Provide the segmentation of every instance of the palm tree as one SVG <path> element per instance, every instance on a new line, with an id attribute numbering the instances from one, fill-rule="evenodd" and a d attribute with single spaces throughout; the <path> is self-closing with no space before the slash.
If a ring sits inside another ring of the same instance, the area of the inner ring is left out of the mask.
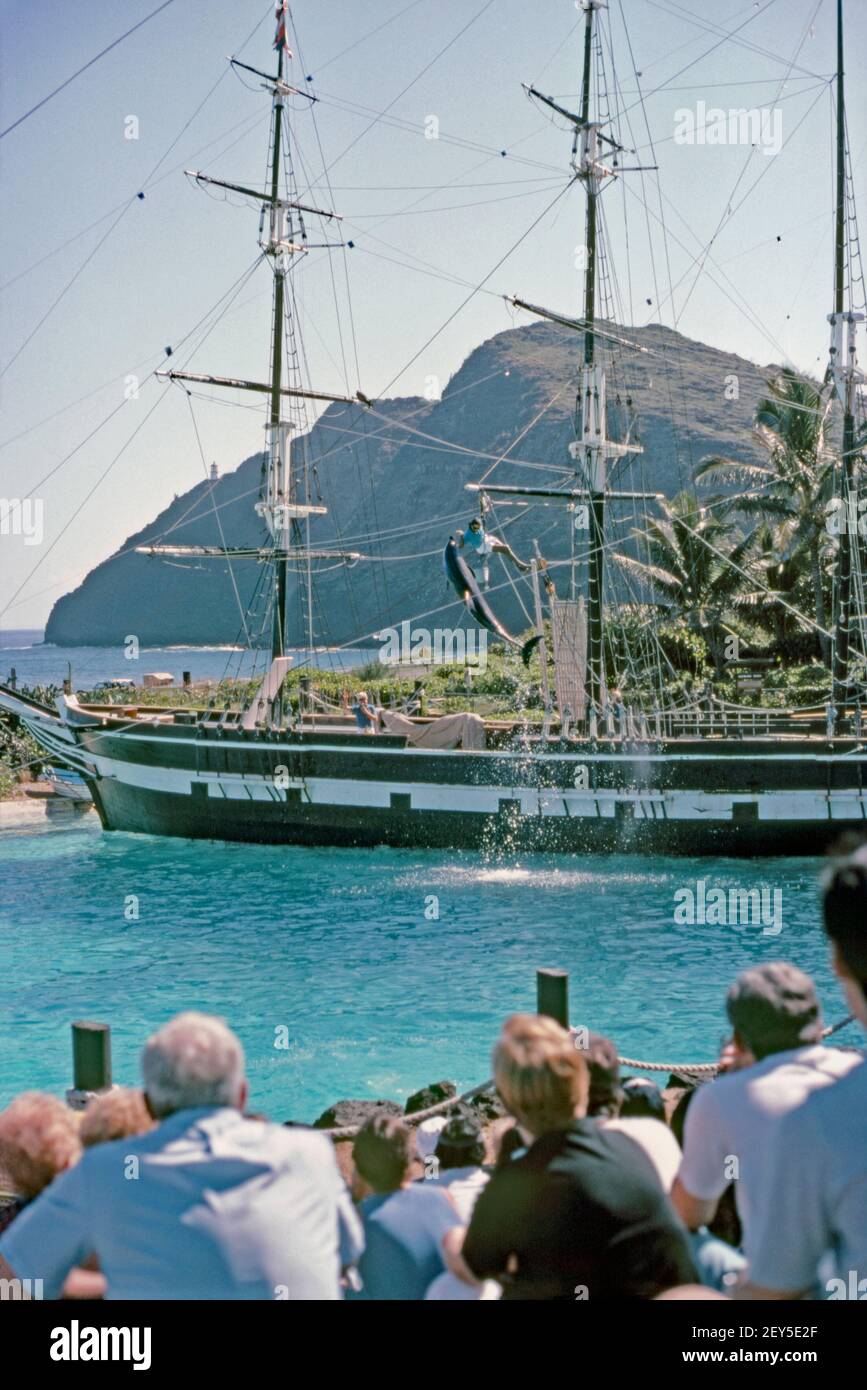
<path id="1" fill-rule="evenodd" d="M 713 514 L 710 509 L 700 506 L 693 495 L 683 492 L 669 501 L 659 500 L 665 517 L 649 521 L 644 531 L 633 530 L 634 537 L 645 545 L 646 561 L 616 551 L 612 557 L 622 569 L 648 583 L 658 596 L 655 605 L 675 617 L 680 617 L 705 639 L 717 676 L 722 676 L 725 656 L 725 638 L 737 625 L 736 609 L 740 606 L 739 592 L 751 576 L 746 568 L 753 544 L 751 536 L 731 544 L 734 525 Z"/>
<path id="2" fill-rule="evenodd" d="M 757 577 L 757 586 L 753 592 L 744 591 L 738 596 L 742 609 L 751 611 L 759 630 L 765 633 L 768 643 L 787 660 L 808 661 L 816 657 L 816 634 L 798 621 L 797 615 L 810 610 L 813 602 L 812 580 L 802 551 L 798 551 L 792 543 L 795 522 L 785 520 L 777 524 L 761 519 L 753 532 L 752 568 Z"/>
<path id="3" fill-rule="evenodd" d="M 809 573 L 815 621 L 820 629 L 827 630 L 826 558 L 832 549 L 826 524 L 828 503 L 833 499 L 834 457 L 827 444 L 827 424 L 832 398 L 816 384 L 802 378 L 786 368 L 768 383 L 768 395 L 758 403 L 754 436 L 767 454 L 765 463 L 749 463 L 717 456 L 705 457 L 694 472 L 694 481 L 747 482 L 748 489 L 720 502 L 725 512 L 757 516 L 762 524 L 778 522 L 774 538 L 779 564 L 786 571 L 784 588 L 795 588 L 795 573 Z M 827 665 L 830 659 L 830 639 L 820 633 L 821 656 Z"/>

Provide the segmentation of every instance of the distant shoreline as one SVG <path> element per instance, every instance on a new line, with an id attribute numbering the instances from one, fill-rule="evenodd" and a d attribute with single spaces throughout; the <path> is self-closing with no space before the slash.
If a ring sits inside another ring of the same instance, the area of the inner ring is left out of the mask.
<path id="1" fill-rule="evenodd" d="M 38 634 L 39 640 L 8 642 L 9 638 L 36 636 L 28 630 L 0 632 L 0 652 L 34 650 L 54 651 L 65 650 L 87 650 L 111 652 L 123 648 L 123 642 L 92 643 L 88 642 L 71 642 L 57 643 L 42 641 L 42 634 Z M 236 643 L 209 643 L 193 644 L 181 642 L 150 642 L 139 646 L 142 654 L 150 652 L 243 652 L 268 653 L 269 647 L 263 646 L 250 648 Z M 311 649 L 316 654 L 329 654 L 345 651 L 371 651 L 370 647 L 350 645 L 341 646 L 318 646 Z M 300 645 L 287 650 L 301 652 L 309 649 Z"/>

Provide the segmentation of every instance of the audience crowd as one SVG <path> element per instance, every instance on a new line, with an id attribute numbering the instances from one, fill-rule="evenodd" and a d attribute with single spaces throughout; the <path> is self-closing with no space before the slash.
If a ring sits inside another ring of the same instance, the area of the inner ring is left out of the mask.
<path id="1" fill-rule="evenodd" d="M 45 1298 L 392 1300 L 524 1299 L 589 1300 L 719 1297 L 762 1299 L 867 1298 L 867 1060 L 860 1049 L 828 1045 L 814 983 L 796 966 L 779 960 L 743 971 L 725 999 L 731 1034 L 715 1078 L 675 1095 L 642 1078 L 620 1079 L 616 1047 L 609 1039 L 526 1013 L 507 1018 L 493 1052 L 494 1079 L 507 1117 L 485 1127 L 466 1104 L 418 1125 L 382 1111 L 367 1119 L 350 1148 L 309 1127 L 276 1125 L 248 1113 L 243 1050 L 222 1020 L 194 1012 L 176 1016 L 147 1041 L 141 1058 L 142 1090 L 115 1089 L 95 1097 L 80 1115 L 49 1094 L 23 1093 L 0 1114 L 0 1290 L 6 1298 L 36 1285 Z M 832 963 L 852 1016 L 867 1029 L 867 850 L 866 845 L 832 860 L 824 885 L 823 917 Z"/>

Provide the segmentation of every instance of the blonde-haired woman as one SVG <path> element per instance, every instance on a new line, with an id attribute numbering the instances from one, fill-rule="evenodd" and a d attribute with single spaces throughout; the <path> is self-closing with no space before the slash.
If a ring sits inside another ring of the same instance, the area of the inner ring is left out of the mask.
<path id="1" fill-rule="evenodd" d="M 505 1299 L 601 1301 L 626 1298 L 652 1298 L 666 1289 L 696 1281 L 686 1235 L 645 1153 L 624 1134 L 604 1129 L 586 1115 L 589 1079 L 580 1039 L 549 1018 L 521 1013 L 507 1019 L 493 1053 L 494 1077 L 502 1100 L 516 1120 L 529 1147 L 496 1171 L 481 1194 L 462 1242 L 453 1230 L 446 1255 L 450 1268 L 470 1278 L 498 1280 Z"/>

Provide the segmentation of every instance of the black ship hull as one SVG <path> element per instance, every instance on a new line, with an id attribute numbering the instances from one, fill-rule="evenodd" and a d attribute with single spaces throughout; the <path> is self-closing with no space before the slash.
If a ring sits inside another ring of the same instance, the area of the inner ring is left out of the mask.
<path id="1" fill-rule="evenodd" d="M 496 853 L 608 853 L 738 857 L 815 854 L 823 852 L 846 830 L 867 832 L 865 817 L 831 818 L 822 823 L 778 819 L 772 822 L 695 821 L 637 818 L 633 815 L 555 817 L 522 814 L 512 810 L 491 814 L 458 811 L 371 807 L 311 806 L 299 802 L 249 805 L 221 798 L 200 798 L 126 787 L 118 782 L 102 781 L 94 786 L 94 800 L 105 830 L 245 843 L 368 848 L 384 845 L 401 848 L 460 849 Z"/>
<path id="2" fill-rule="evenodd" d="M 824 739 L 818 736 L 711 737 L 642 742 L 551 740 L 511 735 L 499 746 L 482 751 L 421 749 L 394 735 L 367 736 L 330 727 L 286 734 L 165 716 L 122 719 L 75 706 L 62 719 L 45 709 L 18 707 L 24 723 L 52 755 L 82 772 L 105 830 L 247 843 L 458 849 L 498 852 L 631 853 L 747 856 L 820 853 L 846 831 L 867 832 L 866 751 L 855 738 Z"/>

